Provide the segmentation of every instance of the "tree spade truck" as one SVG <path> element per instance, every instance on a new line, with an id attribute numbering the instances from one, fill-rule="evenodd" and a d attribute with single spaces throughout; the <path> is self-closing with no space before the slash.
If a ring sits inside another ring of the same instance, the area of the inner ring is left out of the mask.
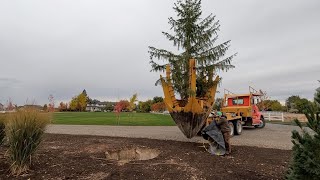
<path id="1" fill-rule="evenodd" d="M 221 112 L 226 116 L 231 130 L 230 135 L 240 135 L 242 132 L 243 126 L 253 126 L 257 128 L 262 128 L 265 126 L 265 122 L 264 117 L 260 111 L 257 105 L 261 100 L 261 98 L 264 94 L 260 91 L 258 91 L 253 88 L 249 86 L 249 94 L 235 94 L 225 89 L 224 92 L 224 100 L 222 104 Z M 208 117 L 206 125 L 211 123 L 214 117 Z"/>
<path id="2" fill-rule="evenodd" d="M 166 78 L 160 76 L 161 83 L 164 94 L 164 102 L 171 116 L 181 131 L 187 138 L 191 138 L 198 134 L 204 127 L 210 123 L 209 114 L 212 112 L 217 86 L 220 80 L 219 76 L 214 77 L 213 73 L 209 74 L 205 81 L 212 81 L 213 85 L 206 93 L 205 96 L 200 97 L 196 97 L 196 63 L 195 59 L 189 59 L 189 98 L 180 100 L 176 99 L 172 85 L 170 65 L 166 65 Z M 264 127 L 265 125 L 264 119 L 257 106 L 258 99 L 262 94 L 250 87 L 249 89 L 250 93 L 248 94 L 241 94 L 225 93 L 224 98 L 223 106 L 221 110 L 226 116 L 231 130 L 231 135 L 236 134 L 241 134 L 243 125 L 247 126 Z"/>

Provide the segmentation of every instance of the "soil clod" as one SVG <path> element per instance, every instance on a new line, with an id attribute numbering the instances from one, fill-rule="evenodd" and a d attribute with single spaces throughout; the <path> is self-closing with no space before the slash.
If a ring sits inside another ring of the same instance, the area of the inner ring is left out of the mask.
<path id="1" fill-rule="evenodd" d="M 130 161 L 147 160 L 155 158 L 160 154 L 160 151 L 156 149 L 145 148 L 141 148 L 137 147 L 138 148 L 134 148 L 128 149 L 129 148 L 117 150 L 112 150 L 105 152 L 107 160 L 113 160 L 117 161 L 121 164 L 124 164 L 130 162 Z"/>

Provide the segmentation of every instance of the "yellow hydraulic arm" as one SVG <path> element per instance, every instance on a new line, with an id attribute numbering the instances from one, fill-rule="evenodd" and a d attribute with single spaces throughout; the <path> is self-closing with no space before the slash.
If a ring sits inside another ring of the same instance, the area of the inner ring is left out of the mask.
<path id="1" fill-rule="evenodd" d="M 201 129 L 205 123 L 207 118 L 211 111 L 213 106 L 218 83 L 220 79 L 218 75 L 215 79 L 213 85 L 206 94 L 205 97 L 196 97 L 196 61 L 193 59 L 189 59 L 189 70 L 190 74 L 189 79 L 189 88 L 191 92 L 187 100 L 186 98 L 187 103 L 181 103 L 186 100 L 181 101 L 175 98 L 174 90 L 172 86 L 171 79 L 171 74 L 170 65 L 166 65 L 166 80 L 160 75 L 164 94 L 164 101 L 169 112 L 171 116 L 179 128 L 187 138 L 191 138 L 195 136 Z M 213 73 L 208 77 L 208 81 L 212 81 L 213 77 Z"/>

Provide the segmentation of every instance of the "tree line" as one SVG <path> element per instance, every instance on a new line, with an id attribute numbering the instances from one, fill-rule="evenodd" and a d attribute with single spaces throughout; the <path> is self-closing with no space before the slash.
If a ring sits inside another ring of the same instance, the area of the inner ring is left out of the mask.
<path id="1" fill-rule="evenodd" d="M 142 112 L 146 113 L 151 111 L 162 112 L 166 110 L 164 102 L 162 97 L 156 96 L 151 99 L 149 99 L 145 101 L 138 101 L 137 97 L 139 96 L 136 93 L 131 96 L 127 101 L 127 99 L 123 99 L 116 102 L 106 101 L 102 101 L 95 99 L 91 99 L 88 95 L 85 89 L 81 93 L 73 97 L 69 103 L 61 102 L 59 103 L 58 108 L 57 110 L 61 112 L 66 111 L 84 112 L 84 111 L 88 110 L 85 108 L 89 105 L 100 105 L 101 109 L 101 111 L 114 112 L 112 111 L 131 112 Z M 49 105 L 45 104 L 43 108 L 43 110 L 47 111 Z"/>

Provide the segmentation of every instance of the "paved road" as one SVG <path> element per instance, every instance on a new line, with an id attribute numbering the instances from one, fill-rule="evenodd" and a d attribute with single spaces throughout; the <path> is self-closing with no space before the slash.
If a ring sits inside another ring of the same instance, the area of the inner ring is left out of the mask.
<path id="1" fill-rule="evenodd" d="M 88 135 L 111 136 L 124 137 L 145 138 L 167 140 L 183 141 L 192 142 L 203 142 L 203 139 L 200 137 L 195 137 L 191 139 L 187 139 L 180 131 L 176 126 L 110 126 L 88 125 L 50 125 L 47 129 L 47 133 L 58 134 Z M 261 129 L 245 128 L 243 132 L 240 136 L 235 136 L 231 139 L 231 143 L 235 145 L 255 146 L 260 147 L 272 148 L 281 149 L 291 149 L 292 145 L 291 140 L 291 131 L 295 129 L 298 130 L 298 127 L 285 125 L 271 124 L 267 124 L 265 128 Z"/>

